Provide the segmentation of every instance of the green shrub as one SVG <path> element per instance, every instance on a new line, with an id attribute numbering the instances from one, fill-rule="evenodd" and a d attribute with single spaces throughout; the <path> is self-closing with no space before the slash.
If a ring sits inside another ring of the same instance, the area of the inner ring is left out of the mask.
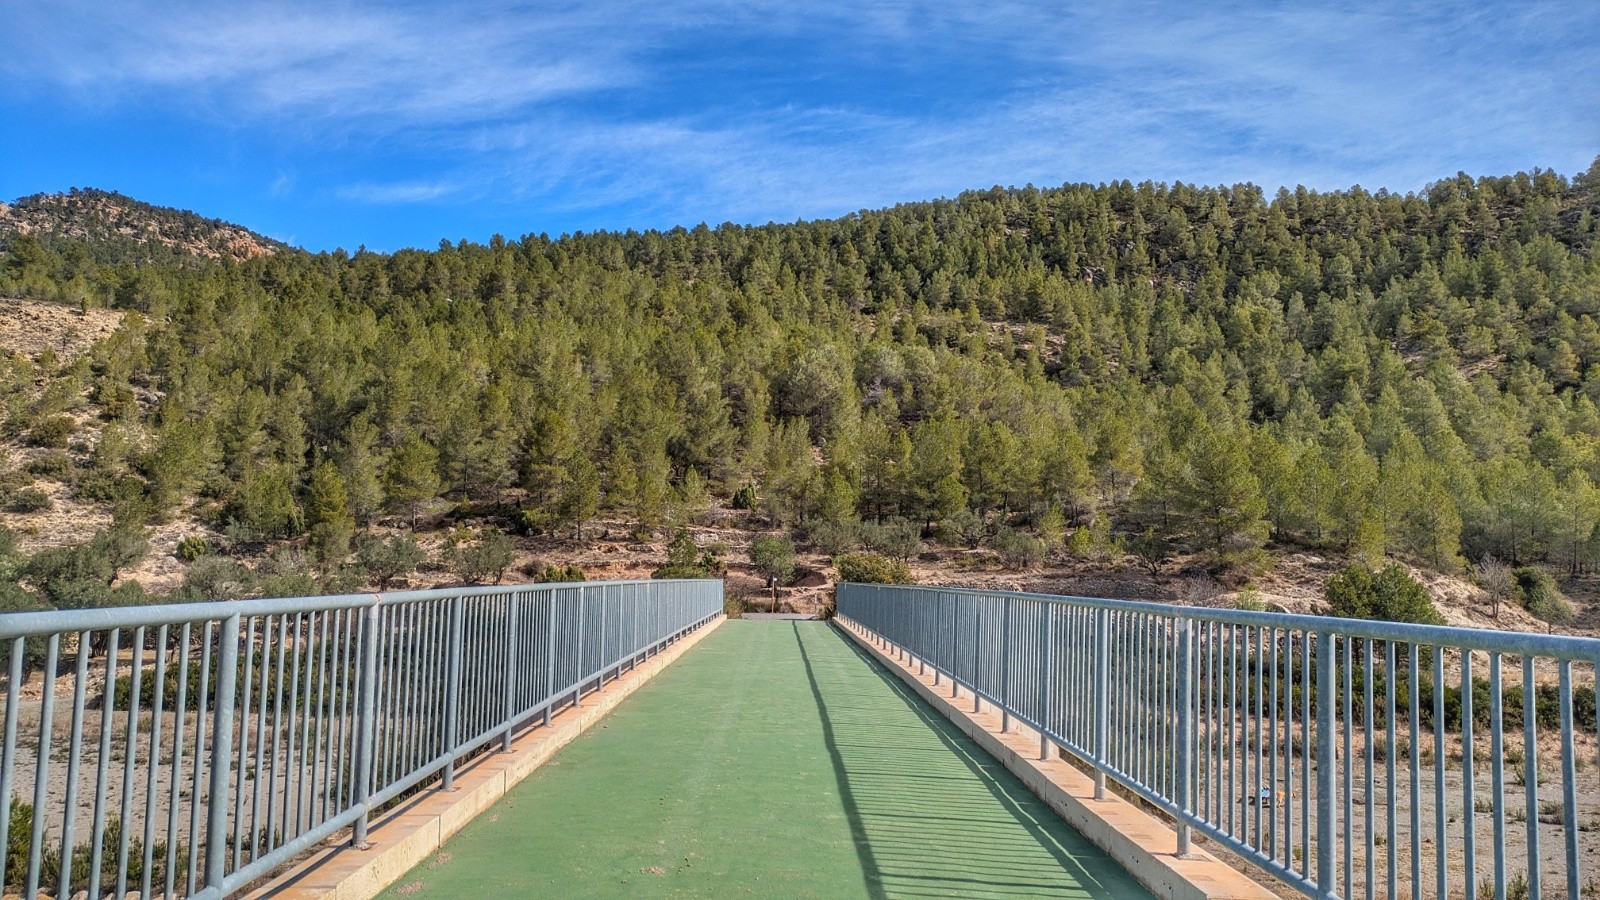
<path id="1" fill-rule="evenodd" d="M 5 864 L 5 890 L 8 895 L 21 893 L 25 888 L 31 839 L 33 804 L 15 797 L 11 802 Z M 88 891 L 94 850 L 92 840 L 74 845 L 72 852 L 72 877 L 70 889 L 74 894 Z M 101 857 L 105 860 L 116 860 L 121 845 L 123 824 L 116 814 L 107 816 L 100 838 Z M 136 834 L 128 836 L 127 882 L 137 887 L 144 875 L 143 839 Z M 40 861 L 41 885 L 55 885 L 59 878 L 61 860 L 59 850 L 47 840 Z M 168 854 L 166 842 L 155 842 L 151 848 L 151 880 L 155 886 L 165 882 Z M 105 865 L 101 870 L 97 894 L 114 893 L 118 876 L 117 866 Z M 190 849 L 180 845 L 173 857 L 173 868 L 181 886 L 183 872 L 187 871 Z"/>
<path id="2" fill-rule="evenodd" d="M 901 560 L 891 559 L 880 554 L 868 552 L 843 555 L 834 559 L 839 582 L 871 584 L 914 584 L 907 562 Z"/>
<path id="3" fill-rule="evenodd" d="M 737 510 L 751 510 L 755 508 L 758 501 L 756 490 L 753 484 L 746 484 L 737 489 L 732 496 L 730 506 Z"/>
<path id="4" fill-rule="evenodd" d="M 688 529 L 681 528 L 676 531 L 667 548 L 667 562 L 652 573 L 652 579 L 697 579 L 714 577 L 711 567 L 700 564 L 706 560 L 715 560 L 709 553 L 702 560 L 699 548 Z"/>
<path id="5" fill-rule="evenodd" d="M 871 524 L 864 526 L 862 540 L 867 549 L 896 559 L 907 560 L 922 550 L 921 529 L 916 523 L 896 517 L 879 524 Z"/>
<path id="6" fill-rule="evenodd" d="M 1534 616 L 1547 624 L 1552 632 L 1554 627 L 1569 625 L 1575 618 L 1573 607 L 1548 571 L 1535 566 L 1527 566 L 1516 569 L 1513 574 L 1518 600 Z"/>
<path id="7" fill-rule="evenodd" d="M 1025 569 L 1035 567 L 1043 563 L 1047 555 L 1047 548 L 1044 541 L 1021 531 L 1007 527 L 1001 527 L 991 540 L 991 546 L 999 554 L 1004 565 L 1012 569 Z"/>
<path id="8" fill-rule="evenodd" d="M 1575 619 L 1575 611 L 1565 596 L 1559 591 L 1545 592 L 1529 601 L 1528 609 L 1531 614 L 1547 624 L 1547 628 L 1553 632 L 1554 627 L 1570 625 Z"/>
<path id="9" fill-rule="evenodd" d="M 476 542 L 452 547 L 447 553 L 447 563 L 469 584 L 478 584 L 492 577 L 496 583 L 500 583 L 513 558 L 514 542 L 512 538 L 496 530 L 485 528 Z"/>
<path id="10" fill-rule="evenodd" d="M 363 535 L 356 542 L 357 563 L 378 585 L 379 591 L 384 590 L 393 579 L 411 573 L 427 559 L 427 554 L 413 536 L 396 534 L 386 539 L 373 535 Z"/>
<path id="11" fill-rule="evenodd" d="M 1233 606 L 1235 610 L 1258 612 L 1265 612 L 1269 610 L 1268 606 L 1261 596 L 1259 591 L 1253 587 L 1246 587 L 1238 592 L 1233 599 Z"/>
<path id="12" fill-rule="evenodd" d="M 1328 614 L 1332 616 L 1424 624 L 1444 624 L 1425 587 L 1397 564 L 1391 564 L 1377 573 L 1355 563 L 1329 579 L 1325 589 L 1325 598 L 1329 605 Z"/>
<path id="13" fill-rule="evenodd" d="M 546 565 L 532 576 L 535 583 L 561 583 L 582 582 L 586 581 L 586 575 L 579 566 L 569 564 L 564 566 Z"/>
<path id="14" fill-rule="evenodd" d="M 65 451 L 54 450 L 39 455 L 27 463 L 25 467 L 26 471 L 36 476 L 62 481 L 66 481 L 70 479 L 75 468 L 72 459 Z"/>
<path id="15" fill-rule="evenodd" d="M 206 555 L 196 559 L 185 573 L 184 581 L 179 591 L 180 599 L 195 601 L 226 600 L 240 599 L 253 593 L 255 586 L 253 573 L 235 560 L 220 555 Z"/>
<path id="16" fill-rule="evenodd" d="M 24 514 L 48 511 L 53 508 L 53 502 L 47 493 L 37 488 L 25 488 L 12 493 L 7 507 L 10 512 Z"/>
<path id="17" fill-rule="evenodd" d="M 976 550 L 987 535 L 987 522 L 983 517 L 969 508 L 964 507 L 939 524 L 937 536 L 939 541 L 949 546 L 963 547 Z"/>
<path id="18" fill-rule="evenodd" d="M 204 556 L 209 555 L 213 550 L 205 538 L 199 535 L 189 535 L 182 538 L 178 543 L 175 552 L 176 557 L 183 561 L 191 563 Z"/>
<path id="19" fill-rule="evenodd" d="M 93 468 L 76 473 L 72 480 L 72 494 L 75 499 L 88 502 L 114 504 L 138 499 L 144 494 L 145 482 L 136 476 L 128 474 L 120 474 L 101 468 Z"/>
<path id="20" fill-rule="evenodd" d="M 792 579 L 795 568 L 795 552 L 793 544 L 787 537 L 763 534 L 753 539 L 749 549 L 749 556 L 753 567 L 758 571 L 782 584 Z"/>
<path id="21" fill-rule="evenodd" d="M 45 418 L 36 423 L 27 432 L 27 442 L 33 446 L 57 449 L 63 449 L 67 446 L 72 435 L 76 429 L 76 424 L 71 417 L 64 415 L 58 415 Z"/>
<path id="22" fill-rule="evenodd" d="M 835 521 L 820 519 L 814 519 L 803 523 L 801 530 L 807 542 L 818 551 L 831 557 L 850 551 L 860 544 L 862 529 L 861 523 L 854 521 Z"/>

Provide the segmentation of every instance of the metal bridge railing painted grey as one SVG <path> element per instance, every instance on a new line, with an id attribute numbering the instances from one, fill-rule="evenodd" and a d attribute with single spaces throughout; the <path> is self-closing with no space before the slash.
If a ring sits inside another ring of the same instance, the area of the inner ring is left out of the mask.
<path id="1" fill-rule="evenodd" d="M 59 896 L 187 895 L 217 897 L 236 891 L 345 827 L 362 846 L 370 814 L 436 775 L 449 790 L 458 762 L 550 717 L 557 705 L 580 704 L 585 693 L 722 613 L 721 581 L 653 581 L 556 584 L 0 615 L 0 671 L 6 679 L 3 756 L 0 760 L 0 887 L 33 898 L 42 887 Z"/>
<path id="2" fill-rule="evenodd" d="M 1018 593 L 845 584 L 838 587 L 837 614 L 867 630 L 879 643 L 974 698 L 1041 733 L 1041 758 L 1060 747 L 1091 769 L 1101 798 L 1108 778 L 1175 819 L 1180 855 L 1197 833 L 1312 897 L 1590 897 L 1600 884 L 1600 770 L 1597 766 L 1594 675 L 1600 640 Z"/>

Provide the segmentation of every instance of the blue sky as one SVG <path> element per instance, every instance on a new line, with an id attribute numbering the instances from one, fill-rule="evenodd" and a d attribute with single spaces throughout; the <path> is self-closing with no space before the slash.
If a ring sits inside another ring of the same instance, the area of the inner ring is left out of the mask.
<path id="1" fill-rule="evenodd" d="M 1460 170 L 1479 176 L 1543 167 L 1573 175 L 1600 153 L 1600 2 L 1321 2 L 945 3 L 887 0 L 824 3 L 702 0 L 503 3 L 303 2 L 201 3 L 184 0 L 0 0 L 0 199 L 89 185 L 230 220 L 311 249 L 433 247 L 440 239 L 817 218 L 986 187 L 1121 179 L 1413 190 Z"/>

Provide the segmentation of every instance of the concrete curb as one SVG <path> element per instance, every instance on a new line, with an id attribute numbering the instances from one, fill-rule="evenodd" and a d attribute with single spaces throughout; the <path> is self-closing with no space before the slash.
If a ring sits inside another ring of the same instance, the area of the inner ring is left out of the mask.
<path id="1" fill-rule="evenodd" d="M 1163 822 L 1117 796 L 1096 802 L 1092 779 L 1061 758 L 1039 761 L 1039 733 L 1015 723 L 1011 733 L 1000 732 L 1001 719 L 997 711 L 971 712 L 971 694 L 967 692 L 965 707 L 956 705 L 947 687 L 934 688 L 931 675 L 923 676 L 875 644 L 862 627 L 842 615 L 833 620 L 838 629 L 873 656 L 885 669 L 901 678 L 927 702 L 1002 763 L 1063 818 L 1114 859 L 1150 891 L 1164 900 L 1277 900 L 1277 894 L 1196 847 L 1190 859 L 1175 856 L 1176 833 Z"/>
<path id="2" fill-rule="evenodd" d="M 457 770 L 453 793 L 428 789 L 374 821 L 368 836 L 372 846 L 366 851 L 351 849 L 347 833 L 336 838 L 340 843 L 317 852 L 265 884 L 246 893 L 245 897 L 290 900 L 325 898 L 332 900 L 368 900 L 387 888 L 441 847 L 448 839 L 564 747 L 603 718 L 623 700 L 719 627 L 727 619 L 721 615 L 593 694 L 585 694 L 582 707 L 564 709 L 554 717 L 550 726 L 533 728 L 514 741 L 509 753 L 486 752 Z"/>

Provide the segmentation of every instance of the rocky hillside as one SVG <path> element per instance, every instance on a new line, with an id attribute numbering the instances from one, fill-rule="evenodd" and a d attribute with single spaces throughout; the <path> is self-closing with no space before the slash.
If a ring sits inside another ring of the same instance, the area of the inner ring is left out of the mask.
<path id="1" fill-rule="evenodd" d="M 113 192 L 76 188 L 61 194 L 34 194 L 7 204 L 0 201 L 0 249 L 8 249 L 18 236 L 33 236 L 47 246 L 71 241 L 92 249 L 98 260 L 108 262 L 146 262 L 190 258 L 243 260 L 272 254 L 287 249 L 286 245 L 236 225 L 203 217 L 191 212 L 152 205 Z"/>

